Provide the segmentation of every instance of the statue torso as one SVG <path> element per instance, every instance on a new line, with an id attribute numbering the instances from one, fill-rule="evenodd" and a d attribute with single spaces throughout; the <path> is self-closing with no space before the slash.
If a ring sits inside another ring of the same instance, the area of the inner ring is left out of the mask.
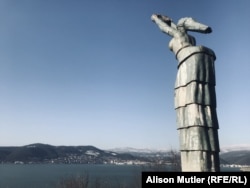
<path id="1" fill-rule="evenodd" d="M 194 46 L 196 42 L 195 43 L 195 38 L 190 35 L 189 35 L 185 33 L 181 33 L 175 36 L 170 40 L 169 45 L 170 50 L 174 52 L 175 54 L 175 55 L 183 48 L 190 46 Z"/>

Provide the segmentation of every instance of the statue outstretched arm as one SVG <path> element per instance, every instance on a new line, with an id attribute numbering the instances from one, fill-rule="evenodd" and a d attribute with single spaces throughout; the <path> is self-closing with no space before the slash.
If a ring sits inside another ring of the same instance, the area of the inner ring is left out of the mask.
<path id="1" fill-rule="evenodd" d="M 164 16 L 155 14 L 154 13 L 151 17 L 151 20 L 155 23 L 157 24 L 161 31 L 173 37 L 174 37 L 175 34 L 179 33 L 179 32 L 176 27 L 176 26 L 169 17 Z"/>
<path id="2" fill-rule="evenodd" d="M 203 24 L 196 21 L 192 18 L 188 17 L 184 17 L 186 18 L 181 18 L 178 22 L 177 26 L 178 30 L 192 31 L 202 33 L 211 33 L 212 31 L 212 29 L 208 26 Z"/>

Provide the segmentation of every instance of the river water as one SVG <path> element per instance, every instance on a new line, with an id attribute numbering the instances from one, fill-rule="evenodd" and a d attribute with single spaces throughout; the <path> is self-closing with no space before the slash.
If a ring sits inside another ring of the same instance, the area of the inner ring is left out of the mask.
<path id="1" fill-rule="evenodd" d="M 90 165 L 82 164 L 34 164 L 24 165 L 4 164 L 0 164 L 0 188 L 58 188 L 58 183 L 64 178 L 75 177 L 79 176 L 88 177 L 89 181 L 89 187 L 96 187 L 98 183 L 102 185 L 101 188 L 109 187 L 127 187 L 134 188 L 139 187 L 141 179 L 140 175 L 141 171 L 145 171 L 145 167 L 132 165 L 104 165 L 88 164 Z M 228 171 L 231 169 L 224 169 L 224 171 Z M 233 169 L 233 171 L 238 171 L 238 169 Z"/>
<path id="2" fill-rule="evenodd" d="M 117 184 L 127 184 L 131 181 L 140 181 L 140 177 L 141 167 L 137 166 L 129 165 L 84 165 L 79 164 L 75 165 L 67 164 L 38 164 L 22 165 L 4 164 L 0 164 L 0 187 L 3 188 L 55 188 L 58 183 L 64 178 L 74 177 L 78 176 L 89 177 L 89 182 L 93 184 L 97 181 L 102 184 L 106 183 L 109 186 Z"/>

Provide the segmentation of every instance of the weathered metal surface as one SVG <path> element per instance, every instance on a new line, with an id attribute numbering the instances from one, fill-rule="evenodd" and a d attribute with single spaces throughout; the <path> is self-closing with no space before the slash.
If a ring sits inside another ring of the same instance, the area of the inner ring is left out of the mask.
<path id="1" fill-rule="evenodd" d="M 220 171 L 219 154 L 219 142 L 218 131 L 219 127 L 216 110 L 215 73 L 214 63 L 216 56 L 212 50 L 203 46 L 195 46 L 195 38 L 187 34 L 187 31 L 194 31 L 202 33 L 209 33 L 213 30 L 209 27 L 196 21 L 191 18 L 181 18 L 176 26 L 171 19 L 165 16 L 153 14 L 151 18 L 159 27 L 161 31 L 173 37 L 169 44 L 170 51 L 173 51 L 178 61 L 178 70 L 175 85 L 175 108 L 177 116 L 177 128 L 179 133 L 180 149 L 181 155 L 182 171 Z"/>
<path id="2" fill-rule="evenodd" d="M 182 171 L 205 172 L 216 172 L 220 171 L 220 167 L 218 165 L 219 161 L 219 157 L 217 153 L 218 152 L 199 151 L 188 151 L 184 152 L 181 152 L 182 170 Z"/>
<path id="3" fill-rule="evenodd" d="M 192 126 L 201 126 L 213 128 L 217 129 L 219 128 L 216 110 L 216 109 L 210 107 L 212 106 L 206 106 L 194 104 L 190 104 L 185 107 L 176 109 L 177 121 L 177 127 L 178 129 L 191 127 Z"/>

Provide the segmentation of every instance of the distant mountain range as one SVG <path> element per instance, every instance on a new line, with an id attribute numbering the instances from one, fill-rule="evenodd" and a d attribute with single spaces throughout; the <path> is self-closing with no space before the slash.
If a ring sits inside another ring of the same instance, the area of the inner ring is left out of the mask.
<path id="1" fill-rule="evenodd" d="M 120 147 L 122 148 L 117 148 L 109 149 L 109 151 L 114 151 L 120 153 L 162 153 L 170 151 L 172 149 L 153 149 L 145 148 L 139 149 L 131 147 Z M 250 152 L 250 144 L 240 144 L 242 145 L 238 145 L 224 146 L 220 148 L 221 152 L 219 153 L 223 153 L 233 151 L 245 151 L 249 150 Z M 174 148 L 173 150 L 175 150 Z"/>
<path id="2" fill-rule="evenodd" d="M 80 163 L 85 164 L 89 163 L 96 164 L 128 164 L 126 163 L 133 164 L 152 163 L 161 161 L 162 162 L 169 162 L 173 156 L 173 152 L 178 155 L 178 151 L 156 150 L 146 149 L 124 148 L 118 148 L 107 150 L 102 150 L 93 146 L 55 146 L 44 144 L 37 143 L 24 146 L 16 147 L 0 147 L 0 163 L 65 163 L 75 163 L 79 164 Z M 230 147 L 222 148 L 220 155 L 221 160 L 221 164 L 229 164 L 250 165 L 250 146 L 235 147 Z"/>
<path id="3" fill-rule="evenodd" d="M 165 153 L 169 151 L 169 150 L 164 149 L 160 150 L 162 149 L 151 149 L 143 148 L 145 149 L 140 149 L 129 147 L 124 147 L 122 148 L 117 148 L 109 149 L 109 151 L 113 151 L 119 153 Z"/>
<path id="4" fill-rule="evenodd" d="M 231 164 L 246 165 L 250 165 L 250 145 L 232 145 L 234 146 L 230 146 L 222 147 L 221 149 L 220 156 L 220 160 L 221 164 Z M 153 157 L 161 155 L 171 155 L 171 152 L 168 150 L 159 150 L 143 149 L 139 149 L 128 147 L 124 147 L 126 148 L 119 148 L 111 149 L 109 150 L 114 151 L 118 153 L 127 153 L 131 154 L 135 156 Z M 176 152 L 175 149 L 174 152 Z"/>
<path id="5" fill-rule="evenodd" d="M 250 144 L 240 144 L 242 145 L 237 145 L 225 146 L 221 148 L 221 153 L 224 153 L 232 151 L 250 151 Z"/>

